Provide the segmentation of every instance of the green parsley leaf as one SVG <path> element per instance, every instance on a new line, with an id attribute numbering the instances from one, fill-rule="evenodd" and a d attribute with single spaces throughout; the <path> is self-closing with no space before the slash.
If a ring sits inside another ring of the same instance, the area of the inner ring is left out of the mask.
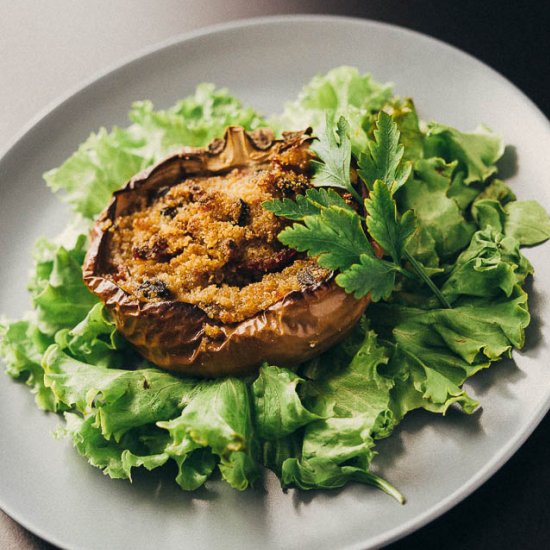
<path id="1" fill-rule="evenodd" d="M 342 272 L 337 282 L 348 291 L 359 297 L 373 290 L 376 299 L 389 296 L 395 283 L 395 271 L 409 277 L 414 277 L 401 266 L 402 256 L 406 258 L 419 278 L 432 290 L 444 307 L 451 307 L 422 266 L 406 249 L 407 244 L 417 229 L 415 217 L 411 209 L 399 217 L 393 193 L 409 179 L 411 167 L 409 162 L 406 167 L 400 166 L 404 148 L 399 145 L 399 129 L 389 114 L 381 112 L 378 117 L 378 123 L 374 141 L 369 142 L 368 149 L 375 170 L 370 172 L 378 178 L 370 185 L 371 193 L 365 204 L 368 215 L 366 223 L 370 234 L 378 244 L 390 254 L 394 263 L 387 263 L 375 258 L 359 217 L 348 205 L 340 206 L 342 199 L 333 191 L 324 193 L 312 191 L 294 201 L 287 200 L 266 202 L 264 206 L 276 214 L 290 219 L 303 221 L 305 225 L 295 224 L 281 232 L 278 239 L 284 244 L 312 256 L 318 256 L 318 262 L 321 266 Z M 340 139 L 339 144 L 327 118 L 325 141 L 319 142 L 316 152 L 325 163 L 316 162 L 319 172 L 325 179 L 325 184 L 343 188 L 349 186 L 357 200 L 358 194 L 351 185 L 349 174 L 349 164 L 351 152 L 346 134 L 347 123 L 342 116 L 338 123 L 337 133 Z M 365 254 L 371 258 L 361 261 L 361 254 Z M 343 273 L 353 265 L 354 269 L 347 273 Z"/>
<path id="2" fill-rule="evenodd" d="M 337 276 L 336 279 L 337 284 L 359 299 L 365 296 L 370 292 L 372 301 L 376 302 L 382 299 L 388 298 L 392 292 L 395 285 L 395 273 L 399 268 L 394 264 L 379 259 L 367 254 L 362 254 L 360 258 L 360 263 L 354 264 L 348 269 Z"/>
<path id="3" fill-rule="evenodd" d="M 409 210 L 398 219 L 397 205 L 391 194 L 389 187 L 381 180 L 376 180 L 369 197 L 364 203 L 368 214 L 366 223 L 370 234 L 378 244 L 388 252 L 396 263 L 400 262 L 406 244 L 416 229 L 416 221 L 413 212 Z"/>
<path id="4" fill-rule="evenodd" d="M 302 252 L 306 252 L 310 256 L 318 256 L 318 263 L 323 267 L 333 270 L 345 270 L 353 264 L 358 262 L 361 254 L 372 252 L 371 246 L 361 225 L 361 219 L 355 212 L 336 206 L 331 206 L 321 211 L 319 215 L 307 216 L 303 219 L 304 224 L 296 224 L 283 230 L 278 237 L 283 244 Z"/>
<path id="5" fill-rule="evenodd" d="M 339 194 L 334 189 L 316 188 L 311 188 L 306 191 L 305 195 L 297 195 L 295 200 L 284 198 L 281 201 L 276 199 L 262 203 L 263 208 L 280 217 L 284 217 L 291 220 L 300 221 L 306 216 L 318 214 L 323 208 L 331 206 L 338 206 L 353 212 L 353 210 Z"/>
<path id="6" fill-rule="evenodd" d="M 358 161 L 359 169 L 358 173 L 371 190 L 376 180 L 381 180 L 391 189 L 392 194 L 408 180 L 412 167 L 410 161 L 400 165 L 405 148 L 399 143 L 400 133 L 398 127 L 393 121 L 391 116 L 382 110 L 378 115 L 373 140 L 369 140 L 366 151 L 360 154 Z"/>
<path id="7" fill-rule="evenodd" d="M 300 221 L 304 219 L 304 217 L 318 214 L 320 209 L 313 203 L 306 199 L 306 195 L 297 195 L 295 200 L 284 198 L 281 200 L 276 199 L 263 202 L 262 207 L 279 217 L 283 217 L 289 219 L 289 220 Z"/>
<path id="8" fill-rule="evenodd" d="M 344 189 L 351 193 L 356 199 L 360 200 L 359 195 L 352 185 L 350 177 L 351 155 L 351 142 L 349 136 L 349 124 L 344 117 L 340 117 L 335 128 L 327 116 L 324 135 L 319 138 L 319 141 L 313 143 L 310 148 L 317 156 L 320 160 L 312 160 L 311 163 L 315 172 L 312 182 L 315 186 L 320 187 L 328 186 Z"/>
<path id="9" fill-rule="evenodd" d="M 340 194 L 333 189 L 316 188 L 306 190 L 306 198 L 311 204 L 317 206 L 319 211 L 323 208 L 333 206 L 337 206 L 348 210 L 354 213 L 354 209 L 344 200 Z"/>

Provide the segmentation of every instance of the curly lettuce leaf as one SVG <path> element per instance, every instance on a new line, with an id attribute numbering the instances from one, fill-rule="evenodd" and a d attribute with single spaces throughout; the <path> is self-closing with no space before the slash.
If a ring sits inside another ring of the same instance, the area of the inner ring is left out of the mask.
<path id="1" fill-rule="evenodd" d="M 5 363 L 6 373 L 13 378 L 24 381 L 31 389 L 35 396 L 36 403 L 39 408 L 48 411 L 57 411 L 58 407 L 55 397 L 51 391 L 44 383 L 44 375 L 41 363 L 43 354 L 52 342 L 51 338 L 40 331 L 34 322 L 26 320 L 12 322 L 4 321 L 0 322 L 0 356 Z"/>
<path id="2" fill-rule="evenodd" d="M 112 192 L 118 189 L 135 174 L 152 162 L 153 158 L 142 150 L 146 142 L 139 134 L 138 128 L 135 132 L 115 127 L 110 133 L 104 128 L 99 129 L 97 133 L 92 133 L 73 155 L 60 166 L 45 173 L 43 177 L 54 193 L 62 192 L 61 197 L 77 212 L 88 218 L 93 218 L 104 209 L 110 199 Z"/>
<path id="3" fill-rule="evenodd" d="M 255 481 L 258 475 L 258 467 L 255 459 L 256 443 L 253 437 L 253 425 L 249 391 L 247 385 L 241 380 L 229 378 L 217 381 L 200 383 L 190 397 L 181 415 L 171 420 L 157 423 L 158 426 L 168 431 L 171 441 L 166 450 L 170 456 L 185 459 L 193 450 L 208 447 L 219 459 L 219 469 L 223 478 L 233 487 L 239 490 L 244 490 Z"/>
<path id="4" fill-rule="evenodd" d="M 38 326 L 43 333 L 53 336 L 58 330 L 65 328 L 72 328 L 84 319 L 92 307 L 98 302 L 98 298 L 87 289 L 82 280 L 82 265 L 85 255 L 87 244 L 87 235 L 79 234 L 71 248 L 42 239 L 37 242 L 35 253 L 36 260 L 34 274 L 29 285 L 32 299 L 36 312 Z"/>
<path id="5" fill-rule="evenodd" d="M 333 462 L 314 457 L 304 462 L 294 458 L 284 461 L 281 477 L 283 486 L 295 486 L 303 490 L 333 489 L 341 487 L 353 481 L 376 487 L 396 499 L 401 504 L 405 504 L 405 497 L 394 487 L 389 482 L 360 466 L 346 465 L 338 465 Z"/>
<path id="6" fill-rule="evenodd" d="M 150 100 L 135 103 L 130 114 L 131 125 L 125 129 L 114 127 L 110 133 L 104 128 L 92 134 L 64 164 L 45 173 L 43 178 L 54 192 L 62 191 L 62 200 L 69 203 L 74 210 L 88 218 L 94 218 L 108 203 L 112 193 L 123 185 L 134 175 L 181 146 L 206 146 L 213 138 L 221 137 L 226 127 L 231 124 L 241 125 L 250 130 L 266 124 L 253 109 L 244 106 L 225 89 L 217 89 L 211 84 L 203 84 L 198 86 L 194 94 L 182 100 L 170 109 L 155 111 Z"/>
<path id="7" fill-rule="evenodd" d="M 85 363 L 112 368 L 122 368 L 131 362 L 138 363 L 139 357 L 117 330 L 114 322 L 106 310 L 103 304 L 97 303 L 90 310 L 84 319 L 72 329 L 61 329 L 55 335 L 55 342 L 71 356 Z"/>
<path id="8" fill-rule="evenodd" d="M 446 195 L 455 201 L 461 211 L 465 212 L 472 203 L 474 201 L 478 199 L 485 184 L 478 182 L 468 184 L 464 183 L 466 175 L 465 172 L 459 169 L 455 169 L 452 175 L 450 185 Z"/>
<path id="9" fill-rule="evenodd" d="M 503 205 L 517 200 L 516 196 L 509 186 L 505 184 L 502 180 L 496 178 L 491 180 L 489 184 L 485 186 L 478 196 L 478 199 L 491 199 L 499 201 Z"/>
<path id="10" fill-rule="evenodd" d="M 176 462 L 178 469 L 178 473 L 176 477 L 176 481 L 183 490 L 190 491 L 196 490 L 203 485 L 208 480 L 215 470 L 218 462 L 217 458 L 209 448 L 199 448 L 183 456 L 170 456 Z"/>
<path id="11" fill-rule="evenodd" d="M 506 214 L 499 200 L 483 198 L 477 200 L 472 204 L 471 213 L 473 218 L 480 229 L 493 229 L 502 233 L 504 232 L 504 226 L 506 218 Z"/>
<path id="12" fill-rule="evenodd" d="M 530 246 L 538 244 L 543 242 L 550 238 L 550 217 L 543 207 L 536 201 L 532 200 L 530 201 L 516 201 L 507 203 L 504 207 L 506 218 L 504 226 L 504 232 L 508 235 L 517 239 L 521 245 Z"/>
<path id="13" fill-rule="evenodd" d="M 367 144 L 367 134 L 364 128 L 368 126 L 370 115 L 380 109 L 392 96 L 392 84 L 378 84 L 370 74 L 361 75 L 355 67 L 342 66 L 332 70 L 325 74 L 315 76 L 301 91 L 295 101 L 286 102 L 283 114 L 269 118 L 270 125 L 280 132 L 287 130 L 302 130 L 310 125 L 314 130 L 316 134 L 322 133 L 327 116 L 330 123 L 334 124 L 343 115 L 350 122 L 350 137 L 354 151 L 361 151 Z"/>
<path id="14" fill-rule="evenodd" d="M 479 227 L 483 229 L 489 226 L 517 240 L 520 246 L 532 246 L 545 241 L 550 237 L 550 217 L 543 207 L 536 201 L 509 201 L 504 204 L 495 198 L 480 198 L 472 204 L 472 215 Z"/>
<path id="15" fill-rule="evenodd" d="M 151 101 L 137 101 L 132 107 L 128 117 L 134 124 L 128 130 L 141 136 L 148 149 L 148 153 L 155 161 L 183 146 L 201 147 L 206 145 L 214 139 L 222 136 L 228 125 L 240 125 L 251 131 L 266 124 L 265 120 L 252 108 L 244 105 L 224 88 L 219 89 L 210 83 L 198 84 L 194 94 L 179 101 L 171 108 L 164 110 L 155 110 Z"/>
<path id="16" fill-rule="evenodd" d="M 428 229 L 424 226 L 419 226 L 415 234 L 409 241 L 406 247 L 407 252 L 411 255 L 424 266 L 424 270 L 431 276 L 442 272 L 443 270 L 440 266 L 440 259 L 435 246 L 435 241 Z"/>
<path id="17" fill-rule="evenodd" d="M 504 145 L 501 138 L 483 126 L 479 126 L 473 133 L 463 133 L 456 129 L 437 123 L 430 123 L 428 129 L 425 144 L 425 157 L 440 157 L 449 162 L 456 161 L 461 169 L 467 174 L 463 182 L 467 185 L 476 182 L 483 182 L 497 171 L 496 162 L 502 155 L 504 151 Z"/>
<path id="18" fill-rule="evenodd" d="M 57 436 L 69 437 L 80 455 L 86 458 L 90 464 L 101 469 L 108 476 L 115 479 L 131 479 L 132 469 L 138 467 L 144 467 L 148 470 L 152 470 L 165 464 L 169 458 L 168 453 L 151 453 L 144 449 L 138 435 L 130 434 L 122 441 L 118 442 L 106 439 L 99 428 L 95 425 L 93 417 L 84 418 L 74 413 L 65 413 L 65 426 L 57 431 Z M 141 447 L 140 451 L 135 449 Z"/>
<path id="19" fill-rule="evenodd" d="M 261 441 L 260 460 L 264 466 L 272 471 L 281 479 L 283 464 L 289 459 L 300 457 L 301 453 L 301 448 L 303 436 L 303 430 L 299 430 L 287 436 L 272 440 L 265 440 Z"/>
<path id="20" fill-rule="evenodd" d="M 271 366 L 265 364 L 260 368 L 258 376 L 252 385 L 256 432 L 261 439 L 281 439 L 291 434 L 303 426 L 322 417 L 305 408 L 297 392 L 298 385 L 305 383 L 304 379 L 287 369 Z"/>
<path id="21" fill-rule="evenodd" d="M 475 296 L 485 298 L 497 296 L 501 293 L 508 297 L 512 294 L 516 285 L 523 282 L 528 275 L 534 272 L 529 261 L 520 253 L 518 240 L 495 231 L 491 226 L 484 230 L 475 233 L 469 247 L 459 255 L 448 278 L 441 289 L 443 293 L 452 304 L 459 296 Z"/>
<path id="22" fill-rule="evenodd" d="M 296 486 L 306 490 L 311 489 L 340 487 L 353 480 L 376 486 L 403 502 L 403 497 L 388 483 L 368 471 L 373 455 L 374 439 L 388 436 L 394 425 L 392 413 L 389 409 L 390 391 L 394 384 L 393 380 L 384 376 L 381 370 L 388 361 L 388 355 L 384 347 L 378 344 L 376 334 L 368 330 L 357 349 L 353 346 L 355 354 L 347 355 L 351 350 L 343 344 L 305 367 L 305 374 L 313 379 L 305 388 L 303 400 L 307 407 L 324 418 L 310 423 L 305 427 L 301 455 L 283 460 L 281 469 L 283 486 Z"/>
<path id="23" fill-rule="evenodd" d="M 131 481 L 133 468 L 143 467 L 149 471 L 161 467 L 173 458 L 177 467 L 177 474 L 175 480 L 183 490 L 195 490 L 205 483 L 216 467 L 216 459 L 209 449 L 198 449 L 183 457 L 172 457 L 164 450 L 169 443 L 168 434 L 159 428 L 152 426 L 127 432 L 120 441 L 105 438 L 100 429 L 95 425 L 93 417 L 84 418 L 74 413 L 65 413 L 65 425 L 56 432 L 57 437 L 66 437 L 70 439 L 79 454 L 88 460 L 89 464 L 102 470 L 104 474 L 115 479 L 127 479 Z"/>
<path id="24" fill-rule="evenodd" d="M 373 304 L 367 312 L 375 330 L 396 348 L 389 368 L 398 382 L 392 409 L 399 419 L 412 408 L 421 407 L 433 412 L 445 412 L 451 403 L 458 402 L 465 412 L 472 412 L 477 405 L 462 388 L 464 381 L 481 369 L 488 367 L 492 362 L 510 355 L 513 348 L 522 348 L 525 340 L 525 330 L 530 320 L 527 305 L 527 296 L 517 284 L 509 297 L 503 295 L 492 299 L 461 297 L 451 309 L 440 309 L 426 310 L 395 304 Z"/>
<path id="25" fill-rule="evenodd" d="M 378 425 L 377 421 L 387 408 L 389 392 L 394 382 L 385 376 L 382 367 L 388 363 L 388 356 L 384 347 L 379 344 L 376 333 L 368 329 L 363 335 L 360 343 L 346 349 L 345 345 L 339 346 L 305 366 L 304 374 L 312 381 L 304 389 L 304 403 L 314 412 L 324 418 L 314 423 L 309 427 L 325 425 L 329 418 L 349 418 L 357 415 L 362 418 L 363 428 L 367 428 L 371 438 L 388 432 L 390 425 Z M 385 417 L 384 422 L 389 419 Z"/>
<path id="26" fill-rule="evenodd" d="M 243 490 L 257 477 L 257 465 L 253 454 L 256 445 L 253 435 L 248 389 L 243 381 L 230 379 L 211 383 L 182 378 L 154 369 L 129 370 L 108 368 L 84 363 L 69 356 L 56 344 L 47 350 L 43 360 L 46 387 L 50 388 L 58 402 L 81 414 L 72 413 L 70 425 L 64 433 L 72 438 L 79 452 L 91 462 L 113 477 L 130 477 L 130 468 L 138 465 L 158 467 L 171 458 L 178 464 L 177 482 L 185 489 L 192 490 L 204 483 L 217 464 L 223 476 L 233 487 Z"/>
<path id="27" fill-rule="evenodd" d="M 456 162 L 448 163 L 439 158 L 417 160 L 414 165 L 414 176 L 413 180 L 401 188 L 397 194 L 400 210 L 405 211 L 411 209 L 415 212 L 418 223 L 432 238 L 435 246 L 435 252 L 442 258 L 447 258 L 467 246 L 475 230 L 475 225 L 467 220 L 455 201 L 447 196 L 451 183 L 452 173 L 456 166 Z"/>
<path id="28" fill-rule="evenodd" d="M 112 369 L 85 363 L 72 358 L 57 345 L 52 345 L 43 356 L 44 379 L 45 385 L 51 389 L 57 401 L 84 415 L 95 417 L 95 427 L 100 428 L 103 436 L 108 439 L 113 438 L 116 442 L 130 429 L 172 418 L 180 412 L 197 384 L 195 380 L 179 378 L 156 369 L 140 369 L 136 370 Z"/>

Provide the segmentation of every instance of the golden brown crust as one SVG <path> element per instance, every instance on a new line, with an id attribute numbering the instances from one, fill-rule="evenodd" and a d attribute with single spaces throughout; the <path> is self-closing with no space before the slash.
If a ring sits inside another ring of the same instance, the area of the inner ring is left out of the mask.
<path id="1" fill-rule="evenodd" d="M 147 302 L 127 293 L 105 276 L 108 260 L 105 256 L 108 227 L 119 216 L 128 210 L 139 196 L 165 185 L 172 185 L 190 176 L 220 174 L 236 167 L 263 167 L 276 155 L 280 155 L 298 144 L 307 147 L 311 137 L 305 131 L 288 134 L 281 140 L 275 140 L 270 130 L 261 130 L 249 133 L 238 127 L 228 127 L 223 140 L 217 140 L 205 148 L 186 148 L 133 178 L 124 188 L 114 194 L 113 200 L 96 222 L 91 233 L 91 243 L 83 267 L 84 282 L 106 305 L 112 314 L 119 330 L 138 350 L 144 357 L 160 367 L 195 376 L 245 375 L 251 372 L 264 361 L 283 366 L 293 365 L 315 356 L 339 341 L 361 316 L 369 301 L 368 297 L 358 301 L 337 286 L 332 276 L 325 281 L 288 294 L 278 302 L 242 322 L 227 324 L 213 322 L 201 308 L 187 303 L 173 301 Z"/>
<path id="2" fill-rule="evenodd" d="M 125 291 L 148 301 L 168 299 L 197 305 L 212 319 L 226 323 L 239 322 L 272 305 L 290 292 L 324 280 L 330 272 L 320 268 L 314 258 L 307 258 L 283 246 L 277 236 L 290 223 L 262 207 L 263 202 L 305 192 L 310 186 L 310 176 L 280 166 L 273 160 L 268 167 L 259 171 L 236 167 L 224 175 L 191 176 L 173 186 L 164 186 L 144 204 L 136 203 L 131 213 L 117 217 L 109 228 L 108 251 L 104 252 L 110 266 L 107 276 Z"/>

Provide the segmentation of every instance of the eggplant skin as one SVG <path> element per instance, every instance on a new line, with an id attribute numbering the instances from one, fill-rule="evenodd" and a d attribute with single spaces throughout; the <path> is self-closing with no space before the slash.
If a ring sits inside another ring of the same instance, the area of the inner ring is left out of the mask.
<path id="1" fill-rule="evenodd" d="M 106 260 L 108 227 L 132 202 L 132 197 L 168 185 L 173 185 L 192 175 L 213 175 L 240 166 L 263 166 L 275 151 L 279 152 L 297 143 L 307 146 L 311 138 L 307 132 L 287 134 L 282 140 L 275 140 L 270 131 L 262 130 L 248 133 L 239 127 L 228 127 L 223 140 L 214 141 L 208 148 L 185 149 L 133 178 L 123 189 L 114 193 L 112 201 L 93 226 L 90 237 L 90 245 L 83 267 L 83 279 L 88 288 L 100 298 L 112 315 L 119 331 L 146 359 L 161 368 L 196 377 L 240 376 L 253 373 L 265 361 L 280 366 L 294 366 L 323 352 L 341 340 L 361 317 L 370 300 L 369 296 L 358 300 L 336 285 L 333 274 L 321 282 L 290 293 L 273 305 L 238 323 L 224 324 L 211 320 L 199 306 L 177 301 L 147 302 L 127 293 L 106 276 Z M 207 336 L 205 325 L 217 325 L 216 337 Z"/>
<path id="2" fill-rule="evenodd" d="M 269 308 L 239 323 L 228 325 L 220 325 L 221 334 L 213 341 L 204 334 L 204 324 L 210 320 L 199 307 L 180 302 L 143 303 L 120 296 L 122 291 L 108 280 L 99 290 L 113 297 L 107 303 L 119 330 L 137 349 L 145 358 L 161 368 L 199 377 L 211 377 L 252 374 L 263 361 L 280 366 L 294 366 L 319 354 L 340 341 L 359 319 L 368 303 L 368 298 L 357 300 L 343 291 L 332 279 L 302 291 L 292 292 Z"/>

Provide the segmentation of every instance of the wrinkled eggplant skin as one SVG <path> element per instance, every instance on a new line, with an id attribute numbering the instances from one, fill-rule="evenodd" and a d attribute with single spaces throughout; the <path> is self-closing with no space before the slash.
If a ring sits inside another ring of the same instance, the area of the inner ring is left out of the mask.
<path id="1" fill-rule="evenodd" d="M 282 140 L 275 140 L 270 132 L 265 130 L 248 133 L 238 127 L 229 127 L 223 140 L 217 140 L 207 148 L 193 149 L 187 148 L 135 177 L 122 189 L 114 193 L 112 201 L 95 223 L 90 236 L 90 245 L 83 267 L 84 282 L 102 301 L 111 313 L 121 334 L 148 360 L 161 368 L 197 377 L 211 377 L 252 374 L 263 361 L 280 366 L 292 366 L 314 357 L 340 341 L 359 319 L 369 303 L 369 297 L 357 300 L 336 285 L 333 276 L 322 282 L 291 293 L 270 307 L 239 323 L 218 325 L 220 331 L 213 340 L 205 334 L 205 323 L 216 324 L 196 305 L 175 301 L 147 302 L 127 293 L 105 275 L 108 225 L 131 205 L 136 193 L 145 194 L 166 185 L 173 185 L 192 175 L 213 175 L 240 166 L 260 166 L 268 164 L 274 149 L 299 143 L 307 147 L 312 138 L 306 132 L 289 134 Z"/>
<path id="2" fill-rule="evenodd" d="M 356 300 L 341 289 L 331 280 L 316 287 L 300 292 L 293 292 L 269 308 L 242 322 L 232 325 L 220 325 L 221 335 L 215 340 L 209 340 L 204 333 L 203 326 L 208 317 L 198 308 L 181 302 L 150 303 L 136 307 L 131 313 L 128 307 L 115 307 L 111 310 L 119 329 L 146 359 L 160 367 L 195 376 L 209 377 L 250 374 L 264 361 L 281 366 L 292 366 L 315 356 L 337 343 L 358 320 L 366 307 L 368 300 Z"/>

